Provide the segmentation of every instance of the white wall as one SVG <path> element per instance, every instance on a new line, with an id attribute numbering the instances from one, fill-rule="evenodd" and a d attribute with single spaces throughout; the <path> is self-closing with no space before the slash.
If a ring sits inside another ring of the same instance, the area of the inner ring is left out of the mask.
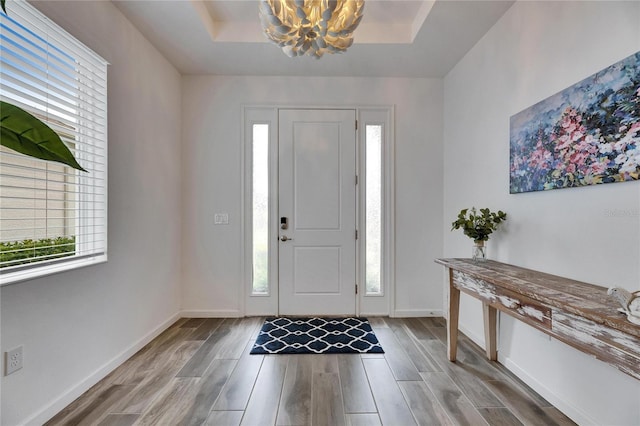
<path id="1" fill-rule="evenodd" d="M 442 253 L 442 81 L 438 79 L 406 79 L 186 76 L 183 80 L 183 162 L 184 167 L 183 310 L 207 315 L 238 315 L 243 313 L 244 305 L 239 286 L 242 282 L 241 259 L 241 122 L 242 105 L 337 106 L 395 105 L 396 188 L 396 309 L 398 314 L 420 314 L 441 310 L 442 292 L 440 285 L 441 270 L 431 261 Z M 213 214 L 222 212 L 229 213 L 229 226 L 213 226 Z"/>
<path id="2" fill-rule="evenodd" d="M 471 205 L 505 210 L 509 216 L 505 226 L 489 243 L 489 258 L 605 286 L 622 286 L 632 290 L 640 290 L 640 182 L 623 183 L 513 195 L 509 194 L 509 117 L 527 107 L 640 50 L 640 2 L 519 2 L 514 5 L 489 32 L 445 78 L 444 135 L 445 180 L 444 211 L 445 225 L 453 220 L 460 209 Z M 640 425 L 640 382 L 607 365 L 547 337 L 527 326 L 502 315 L 500 326 L 500 359 L 533 387 L 579 422 L 613 425 Z M 461 327 L 482 343 L 482 318 L 479 302 L 462 297 Z M 449 257 L 469 257 L 471 242 L 461 233 L 444 231 L 444 254 Z"/>
<path id="3" fill-rule="evenodd" d="M 1 317 L 2 351 L 24 344 L 24 369 L 10 376 L 2 378 L 2 425 L 13 426 L 30 419 L 32 424 L 39 424 L 69 403 L 117 362 L 142 339 L 148 338 L 177 316 L 180 306 L 181 176 L 181 98 L 180 75 L 121 14 L 110 2 L 56 2 L 36 3 L 38 8 L 102 56 L 111 64 L 108 71 L 109 125 L 109 259 L 108 263 L 1 288 Z M 11 2 L 6 2 L 10 13 Z"/>

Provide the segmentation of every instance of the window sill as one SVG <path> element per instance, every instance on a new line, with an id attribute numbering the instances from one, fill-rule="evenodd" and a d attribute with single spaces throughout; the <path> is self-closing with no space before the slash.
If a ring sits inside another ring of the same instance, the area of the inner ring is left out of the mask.
<path id="1" fill-rule="evenodd" d="M 59 273 L 107 262 L 107 254 L 103 254 L 74 260 L 71 259 L 67 261 L 54 264 L 40 266 L 22 270 L 4 273 L 0 270 L 0 287 L 38 278 L 40 278 Z"/>

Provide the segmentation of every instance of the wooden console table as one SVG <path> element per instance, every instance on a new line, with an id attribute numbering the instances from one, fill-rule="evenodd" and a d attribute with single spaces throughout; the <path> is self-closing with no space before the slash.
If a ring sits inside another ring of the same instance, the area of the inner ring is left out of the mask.
<path id="1" fill-rule="evenodd" d="M 479 262 L 468 259 L 436 259 L 436 262 L 448 268 L 450 293 L 447 329 L 449 361 L 456 361 L 460 291 L 482 300 L 483 305 L 484 325 L 487 358 L 497 361 L 496 332 L 497 309 L 504 312 L 573 347 L 613 366 L 635 378 L 640 380 L 640 327 L 628 321 L 625 316 L 617 311 L 620 306 L 606 292 L 606 288 L 490 260 Z"/>

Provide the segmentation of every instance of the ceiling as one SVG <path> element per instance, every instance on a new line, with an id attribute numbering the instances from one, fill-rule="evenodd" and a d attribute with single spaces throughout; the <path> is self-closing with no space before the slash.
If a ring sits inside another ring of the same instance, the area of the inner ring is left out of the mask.
<path id="1" fill-rule="evenodd" d="M 511 6 L 514 1 L 450 0 L 366 0 L 363 20 L 354 34 L 354 45 L 342 54 L 326 54 L 320 59 L 305 57 L 288 58 L 277 45 L 269 43 L 262 33 L 258 15 L 258 0 L 112 0 L 122 12 L 182 74 L 305 76 L 415 77 L 443 77 L 480 39 Z"/>

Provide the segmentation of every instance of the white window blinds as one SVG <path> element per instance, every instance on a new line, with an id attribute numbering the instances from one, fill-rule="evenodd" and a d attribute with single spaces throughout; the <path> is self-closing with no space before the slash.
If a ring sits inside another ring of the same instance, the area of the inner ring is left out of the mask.
<path id="1" fill-rule="evenodd" d="M 86 172 L 79 171 L 59 163 L 34 159 L 4 147 L 0 148 L 0 283 L 4 284 L 107 260 L 107 64 L 104 60 L 24 1 L 13 0 L 7 3 L 8 16 L 0 12 L 0 100 L 21 107 L 46 123 L 57 132 Z"/>

